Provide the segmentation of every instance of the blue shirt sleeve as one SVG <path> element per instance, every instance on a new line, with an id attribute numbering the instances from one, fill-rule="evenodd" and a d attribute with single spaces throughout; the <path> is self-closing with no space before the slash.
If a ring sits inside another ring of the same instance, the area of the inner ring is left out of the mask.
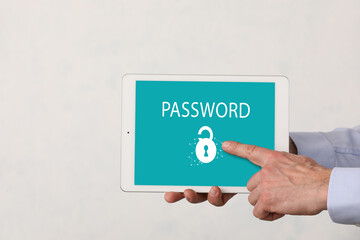
<path id="1" fill-rule="evenodd" d="M 331 218 L 335 223 L 350 224 L 360 224 L 360 126 L 351 129 L 347 128 L 338 128 L 331 132 L 301 133 L 297 132 L 289 133 L 298 150 L 298 154 L 310 157 L 323 166 L 329 168 L 333 168 L 330 179 L 329 185 L 327 207 Z"/>

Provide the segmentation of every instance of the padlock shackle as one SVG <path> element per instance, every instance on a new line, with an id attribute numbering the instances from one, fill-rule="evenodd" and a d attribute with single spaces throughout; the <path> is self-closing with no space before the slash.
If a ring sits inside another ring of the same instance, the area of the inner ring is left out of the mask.
<path id="1" fill-rule="evenodd" d="M 200 128 L 198 134 L 198 135 L 202 135 L 200 134 L 205 130 L 207 130 L 210 134 L 210 138 L 209 138 L 212 142 L 213 137 L 213 133 L 211 128 L 207 126 L 204 126 Z"/>

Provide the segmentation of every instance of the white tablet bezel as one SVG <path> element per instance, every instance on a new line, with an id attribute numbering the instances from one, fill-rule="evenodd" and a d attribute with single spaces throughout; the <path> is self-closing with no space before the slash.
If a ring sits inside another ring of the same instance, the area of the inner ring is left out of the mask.
<path id="1" fill-rule="evenodd" d="M 192 189 L 197 192 L 208 192 L 212 186 L 178 186 L 134 185 L 135 155 L 135 107 L 136 81 L 207 81 L 230 82 L 275 82 L 275 150 L 284 151 L 289 151 L 289 84 L 288 79 L 284 76 L 271 76 L 249 75 L 180 75 L 182 74 L 166 75 L 138 74 L 127 74 L 122 77 L 121 92 L 121 153 L 120 176 L 120 186 L 123 191 L 140 192 L 164 192 L 171 191 L 182 192 L 186 189 Z M 247 187 L 225 187 L 219 186 L 223 192 L 240 193 L 248 193 Z"/>

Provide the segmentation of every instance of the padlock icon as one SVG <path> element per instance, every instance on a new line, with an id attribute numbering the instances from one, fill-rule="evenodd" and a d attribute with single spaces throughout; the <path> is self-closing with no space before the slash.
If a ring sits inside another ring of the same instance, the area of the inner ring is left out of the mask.
<path id="1" fill-rule="evenodd" d="M 195 151 L 196 151 L 196 155 L 200 162 L 207 163 L 212 162 L 215 157 L 217 151 L 215 143 L 213 141 L 213 133 L 211 128 L 207 126 L 204 126 L 200 128 L 198 133 L 199 135 L 205 130 L 206 130 L 210 133 L 210 137 L 208 138 L 198 138 L 199 140 L 199 142 L 197 143 Z"/>

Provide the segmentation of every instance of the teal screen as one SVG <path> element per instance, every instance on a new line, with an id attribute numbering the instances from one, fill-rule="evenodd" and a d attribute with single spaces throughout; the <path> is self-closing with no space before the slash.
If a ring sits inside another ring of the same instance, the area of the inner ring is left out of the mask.
<path id="1" fill-rule="evenodd" d="M 135 142 L 135 185 L 170 185 L 193 186 L 245 186 L 250 177 L 261 168 L 253 164 L 249 160 L 228 154 L 221 149 L 221 143 L 227 140 L 236 141 L 247 144 L 252 144 L 274 150 L 275 128 L 275 83 L 265 82 L 221 82 L 207 81 L 203 82 L 195 81 L 136 81 Z M 213 133 L 213 141 L 216 147 L 216 156 L 211 162 L 207 163 L 200 161 L 196 154 L 196 146 L 199 142 L 199 138 L 210 138 L 210 131 L 204 131 L 198 136 L 198 131 L 203 126 L 209 126 Z M 196 108 L 199 114 L 196 116 Z"/>

